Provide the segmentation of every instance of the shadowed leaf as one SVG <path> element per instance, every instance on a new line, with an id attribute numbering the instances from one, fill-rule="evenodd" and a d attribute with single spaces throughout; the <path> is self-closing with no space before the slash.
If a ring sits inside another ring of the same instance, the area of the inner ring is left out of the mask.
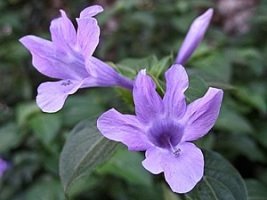
<path id="1" fill-rule="evenodd" d="M 71 188 L 73 184 L 77 181 L 86 176 L 89 176 L 93 169 L 99 164 L 103 162 L 111 156 L 117 145 L 116 143 L 110 141 L 105 139 L 98 131 L 95 125 L 95 120 L 85 120 L 78 124 L 71 132 L 66 142 L 60 157 L 60 166 L 59 166 L 61 181 L 63 185 L 65 193 L 68 194 L 71 192 Z"/>

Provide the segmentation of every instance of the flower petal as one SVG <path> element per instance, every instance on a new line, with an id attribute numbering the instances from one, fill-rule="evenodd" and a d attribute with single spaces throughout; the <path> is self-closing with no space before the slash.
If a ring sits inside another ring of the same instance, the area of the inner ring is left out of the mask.
<path id="1" fill-rule="evenodd" d="M 100 86 L 104 87 L 109 86 L 120 86 L 131 90 L 133 86 L 133 81 L 127 78 L 122 76 L 117 72 L 110 66 L 104 62 L 94 57 L 89 57 L 91 58 L 87 59 L 86 66 L 86 68 L 91 77 L 91 79 L 94 79 L 95 81 L 95 86 Z"/>
<path id="2" fill-rule="evenodd" d="M 99 42 L 100 30 L 100 29 L 97 23 L 96 19 L 92 18 L 77 18 L 78 27 L 77 32 L 77 42 L 85 59 L 93 54 Z"/>
<path id="3" fill-rule="evenodd" d="M 32 57 L 33 66 L 40 72 L 45 75 L 53 78 L 62 79 L 80 79 L 88 76 L 88 72 L 86 71 L 84 62 L 76 58 L 71 55 L 67 55 L 66 53 L 59 50 L 54 46 L 52 42 L 35 36 L 28 35 L 20 39 L 20 42 L 31 52 L 33 59 Z"/>
<path id="4" fill-rule="evenodd" d="M 193 143 L 183 143 L 178 146 L 180 150 L 179 155 L 175 155 L 170 152 L 161 155 L 162 163 L 162 167 L 164 171 L 164 175 L 167 182 L 171 188 L 173 192 L 184 193 L 188 192 L 193 189 L 196 184 L 200 181 L 203 176 L 204 172 L 204 158 L 202 153 L 200 149 L 196 147 Z"/>
<path id="5" fill-rule="evenodd" d="M 183 42 L 176 59 L 175 63 L 179 64 L 183 64 L 187 62 L 187 61 L 193 53 L 199 44 L 202 40 L 209 25 L 213 14 L 213 9 L 208 9 L 206 12 L 194 20 L 190 27 L 190 28 Z"/>
<path id="6" fill-rule="evenodd" d="M 145 154 L 146 159 L 142 161 L 142 164 L 144 168 L 154 174 L 158 174 L 164 171 L 161 165 L 162 160 L 161 162 L 162 155 L 163 153 L 161 149 L 154 147 L 152 147 L 147 150 Z"/>
<path id="7" fill-rule="evenodd" d="M 183 119 L 182 120 L 185 125 L 183 139 L 182 137 L 182 141 L 192 141 L 197 139 L 201 137 L 207 133 L 214 125 L 219 114 L 221 104 L 223 96 L 223 91 L 220 89 L 213 88 L 209 88 L 209 89 L 205 95 L 201 98 L 196 100 L 190 104 L 188 105 L 187 110 Z"/>
<path id="8" fill-rule="evenodd" d="M 170 116 L 174 116 L 178 118 L 179 118 L 184 115 L 186 108 L 186 102 L 184 93 L 185 91 L 188 87 L 188 77 L 186 72 L 183 66 L 182 65 L 174 64 L 171 68 L 167 70 L 165 74 L 166 84 L 166 92 L 163 99 L 165 109 L 165 113 Z"/>
<path id="9" fill-rule="evenodd" d="M 59 111 L 63 106 L 65 101 L 68 96 L 69 95 L 74 93 L 80 88 L 83 83 L 83 81 L 68 80 L 61 80 L 63 81 L 53 82 L 46 82 L 41 84 L 38 88 L 38 93 L 36 99 L 37 105 L 45 112 L 51 113 Z"/>
<path id="10" fill-rule="evenodd" d="M 71 48 L 75 48 L 74 47 L 76 43 L 76 31 L 71 21 L 63 10 L 60 10 L 61 16 L 62 17 L 52 20 L 50 27 L 51 37 L 53 42 L 57 48 L 60 48 L 66 51 L 70 51 Z"/>
<path id="11" fill-rule="evenodd" d="M 80 14 L 80 18 L 85 18 L 92 17 L 98 14 L 99 13 L 103 12 L 103 10 L 102 6 L 98 5 L 93 5 L 95 6 L 91 6 L 84 9 Z"/>
<path id="12" fill-rule="evenodd" d="M 1 158 L 0 159 L 0 179 L 2 177 L 5 172 L 8 168 L 9 167 L 7 162 Z"/>
<path id="13" fill-rule="evenodd" d="M 138 151 L 142 151 L 147 149 L 151 146 L 146 137 L 143 131 L 144 129 L 137 119 L 134 115 L 124 115 L 120 113 L 114 109 L 111 109 L 101 115 L 97 121 L 97 126 L 101 133 L 108 139 L 116 141 L 121 142 L 127 146 L 129 150 Z"/>
<path id="14" fill-rule="evenodd" d="M 135 107 L 135 111 L 138 119 L 143 122 L 148 123 L 151 119 L 155 118 L 155 116 L 163 113 L 163 103 L 161 98 L 157 92 L 156 91 L 156 86 L 153 80 L 147 75 L 145 70 L 141 70 L 138 74 L 135 81 L 133 91 L 133 96 Z"/>

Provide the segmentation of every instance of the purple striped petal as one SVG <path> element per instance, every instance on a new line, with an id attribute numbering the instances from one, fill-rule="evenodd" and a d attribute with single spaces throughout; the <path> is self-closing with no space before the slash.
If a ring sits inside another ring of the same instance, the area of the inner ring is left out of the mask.
<path id="1" fill-rule="evenodd" d="M 182 65 L 174 64 L 172 67 L 167 70 L 165 74 L 166 84 L 166 92 L 163 99 L 165 110 L 165 112 L 168 116 L 173 117 L 179 118 L 183 116 L 185 112 L 186 108 L 186 102 L 184 93 L 185 91 L 188 87 L 188 83 L 189 83 L 187 74 L 183 66 Z"/>
<path id="2" fill-rule="evenodd" d="M 68 96 L 74 93 L 80 88 L 83 83 L 83 81 L 69 80 L 61 80 L 63 81 L 51 82 L 46 82 L 41 84 L 38 88 L 38 93 L 36 99 L 36 101 L 39 107 L 45 112 L 51 113 L 59 111 L 63 106 L 65 101 Z"/>
<path id="3" fill-rule="evenodd" d="M 131 90 L 133 86 L 133 81 L 127 78 L 122 76 L 117 72 L 110 66 L 104 62 L 94 57 L 90 57 L 88 60 L 87 58 L 86 67 L 89 75 L 90 73 L 90 78 L 94 80 L 95 84 L 94 86 L 99 86 L 103 87 L 110 86 L 118 86 L 123 87 L 127 89 Z"/>
<path id="4" fill-rule="evenodd" d="M 110 110 L 101 115 L 97 121 L 97 126 L 101 133 L 108 139 L 116 141 L 121 142 L 127 146 L 129 150 L 138 151 L 142 151 L 148 149 L 151 145 L 148 140 L 147 140 L 144 132 L 144 128 L 137 119 L 134 115 L 124 115 L 120 113 L 114 109 L 110 109 Z"/>
<path id="5" fill-rule="evenodd" d="M 206 12 L 194 20 L 183 42 L 176 59 L 175 63 L 180 64 L 185 64 L 187 61 L 191 56 L 202 40 L 209 25 L 213 14 L 213 9 L 208 9 Z"/>
<path id="6" fill-rule="evenodd" d="M 183 139 L 182 137 L 182 141 L 193 141 L 203 136 L 208 133 L 208 132 L 214 125 L 218 117 L 222 100 L 223 96 L 223 91 L 220 89 L 213 88 L 209 88 L 209 89 L 205 95 L 201 98 L 196 100 L 190 104 L 188 105 L 187 110 L 184 117 L 182 119 L 185 125 Z"/>
<path id="7" fill-rule="evenodd" d="M 85 59 L 92 55 L 96 48 L 99 42 L 100 30 L 100 29 L 97 23 L 96 19 L 92 18 L 78 18 L 77 21 L 78 25 L 77 34 L 77 41 L 78 45 L 81 50 L 81 52 L 83 55 Z"/>
<path id="8" fill-rule="evenodd" d="M 178 156 L 170 152 L 162 154 L 162 163 L 161 163 L 164 173 L 165 179 L 171 188 L 173 192 L 181 193 L 185 193 L 191 191 L 195 186 L 199 182 L 203 176 L 204 172 L 204 158 L 202 153 L 200 149 L 196 147 L 193 143 L 183 143 L 179 145 L 180 152 Z"/>
<path id="9" fill-rule="evenodd" d="M 76 43 L 76 31 L 71 21 L 63 10 L 60 10 L 61 15 L 62 16 L 58 18 L 51 21 L 50 29 L 52 41 L 56 47 L 65 50 L 63 51 L 67 51 L 75 47 Z"/>
<path id="10" fill-rule="evenodd" d="M 153 80 L 147 75 L 145 70 L 141 70 L 138 74 L 135 81 L 133 91 L 133 96 L 135 107 L 135 111 L 138 119 L 143 122 L 147 123 L 156 117 L 162 114 L 163 112 L 163 103 L 161 98 L 157 92 L 156 90 L 156 86 Z"/>
<path id="11" fill-rule="evenodd" d="M 102 12 L 103 12 L 103 10 L 102 6 L 98 5 L 93 5 L 95 6 L 91 6 L 84 9 L 80 14 L 80 18 L 84 18 L 93 17 L 98 14 Z"/>
<path id="12" fill-rule="evenodd" d="M 88 76 L 88 72 L 86 71 L 85 66 L 82 60 L 80 60 L 72 55 L 57 49 L 52 42 L 38 37 L 29 35 L 24 37 L 20 39 L 20 42 L 31 52 L 32 56 L 32 62 L 34 67 L 40 72 L 45 75 L 53 78 L 62 79 L 80 79 Z"/>
<path id="13" fill-rule="evenodd" d="M 145 169 L 154 174 L 158 174 L 164 171 L 161 165 L 162 161 L 162 155 L 164 155 L 164 153 L 161 149 L 154 147 L 152 147 L 147 150 L 145 154 L 146 159 L 142 161 L 142 164 Z"/>

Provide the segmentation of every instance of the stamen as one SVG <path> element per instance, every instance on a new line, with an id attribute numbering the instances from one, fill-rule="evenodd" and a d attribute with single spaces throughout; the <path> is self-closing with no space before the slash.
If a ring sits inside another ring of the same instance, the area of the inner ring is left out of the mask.
<path id="1" fill-rule="evenodd" d="M 66 81 L 62 83 L 61 84 L 61 85 L 66 86 L 70 85 L 71 84 L 73 83 L 69 80 L 67 81 Z"/>
<path id="2" fill-rule="evenodd" d="M 177 149 L 173 152 L 175 156 L 179 157 L 178 156 L 180 155 L 181 149 L 177 148 L 179 149 Z"/>
<path id="3" fill-rule="evenodd" d="M 170 139 L 168 139 L 168 144 L 170 145 L 172 153 L 177 157 L 180 155 L 181 149 L 179 148 L 175 148 L 171 143 Z"/>

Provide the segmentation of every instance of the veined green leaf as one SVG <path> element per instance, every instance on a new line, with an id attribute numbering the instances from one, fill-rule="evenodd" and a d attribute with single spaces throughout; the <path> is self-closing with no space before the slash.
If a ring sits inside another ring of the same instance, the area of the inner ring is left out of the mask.
<path id="1" fill-rule="evenodd" d="M 56 136 L 60 129 L 61 125 L 61 119 L 59 115 L 57 114 L 49 114 L 41 113 L 33 117 L 29 120 L 29 124 L 35 135 L 41 142 L 47 145 L 54 141 L 53 140 Z"/>
<path id="2" fill-rule="evenodd" d="M 6 152 L 11 149 L 17 146 L 21 139 L 22 139 L 22 135 L 19 134 L 18 128 L 16 124 L 11 122 L 4 126 L 0 127 L 0 153 Z"/>
<path id="3" fill-rule="evenodd" d="M 140 153 L 136 152 L 130 152 L 125 148 L 121 148 L 123 149 L 118 149 L 112 158 L 102 166 L 96 170 L 100 174 L 111 174 L 121 178 L 125 180 L 129 183 L 136 184 L 136 185 L 151 186 L 152 184 L 152 177 L 150 173 L 142 167 L 141 163 L 144 158 Z"/>
<path id="4" fill-rule="evenodd" d="M 95 124 L 95 120 L 86 120 L 79 123 L 71 132 L 66 142 L 60 157 L 60 166 L 59 166 L 61 181 L 63 185 L 64 191 L 67 195 L 71 192 L 71 188 L 74 183 L 83 177 L 88 176 L 97 165 L 103 162 L 111 156 L 117 145 L 117 144 L 106 139 L 99 133 L 97 129 Z"/>
<path id="5" fill-rule="evenodd" d="M 186 195 L 187 199 L 198 200 L 247 200 L 247 193 L 246 186 L 242 178 L 236 169 L 225 159 L 217 153 L 205 150 L 204 153 L 205 163 L 205 167 L 204 176 L 201 182 L 197 184 L 197 185 L 191 192 Z"/>
<path id="6" fill-rule="evenodd" d="M 248 191 L 248 200 L 265 200 L 267 197 L 267 187 L 263 184 L 260 182 L 256 180 L 250 179 L 251 180 L 246 180 L 246 184 Z"/>

